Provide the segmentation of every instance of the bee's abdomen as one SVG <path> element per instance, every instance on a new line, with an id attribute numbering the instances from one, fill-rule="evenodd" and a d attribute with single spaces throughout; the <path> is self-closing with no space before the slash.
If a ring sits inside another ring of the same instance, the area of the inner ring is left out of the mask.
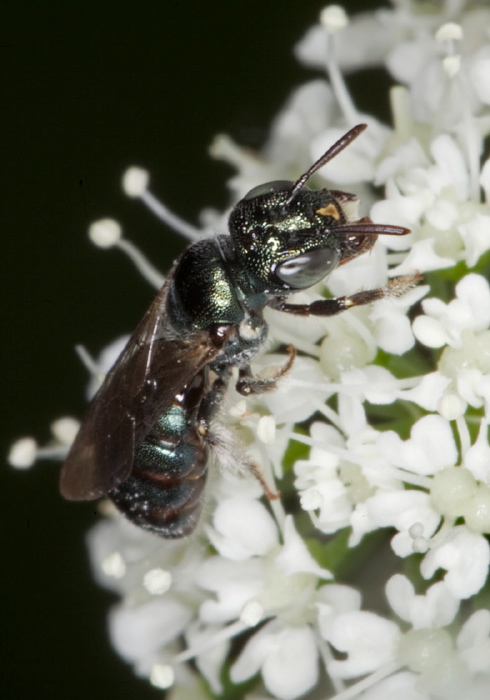
<path id="1" fill-rule="evenodd" d="M 110 493 L 110 497 L 126 517 L 139 526 L 161 536 L 172 538 L 184 536 L 195 528 L 203 504 L 203 494 L 207 473 L 208 448 L 198 433 L 196 425 L 182 405 L 174 404 L 163 413 L 149 435 L 137 448 L 133 469 L 129 478 Z"/>

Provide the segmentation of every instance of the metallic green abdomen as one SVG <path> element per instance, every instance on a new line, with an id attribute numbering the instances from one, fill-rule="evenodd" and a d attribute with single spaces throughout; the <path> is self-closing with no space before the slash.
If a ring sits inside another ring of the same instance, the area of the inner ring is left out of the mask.
<path id="1" fill-rule="evenodd" d="M 207 475 L 208 449 L 198 432 L 195 422 L 183 405 L 173 404 L 161 416 L 148 436 L 137 448 L 133 470 L 129 478 L 109 494 L 119 509 L 133 522 L 143 528 L 165 537 L 182 537 L 194 529 L 202 507 L 202 497 Z"/>

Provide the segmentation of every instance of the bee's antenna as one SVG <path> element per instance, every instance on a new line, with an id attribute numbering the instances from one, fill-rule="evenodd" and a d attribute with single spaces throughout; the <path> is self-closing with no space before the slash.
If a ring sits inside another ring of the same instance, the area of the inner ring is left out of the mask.
<path id="1" fill-rule="evenodd" d="M 344 149 L 367 128 L 367 124 L 360 124 L 354 127 L 343 136 L 322 155 L 294 184 L 290 195 L 286 203 L 287 206 L 292 202 L 302 188 L 312 175 L 328 162 L 338 155 Z"/>

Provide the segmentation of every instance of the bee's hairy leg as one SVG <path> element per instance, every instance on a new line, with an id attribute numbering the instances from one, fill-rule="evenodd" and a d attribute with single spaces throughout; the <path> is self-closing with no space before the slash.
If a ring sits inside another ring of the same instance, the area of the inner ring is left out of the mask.
<path id="1" fill-rule="evenodd" d="M 270 306 L 277 310 L 303 316 L 333 316 L 355 306 L 365 305 L 381 299 L 401 296 L 407 292 L 419 283 L 423 279 L 421 274 L 417 272 L 412 274 L 396 277 L 390 280 L 385 287 L 369 290 L 365 290 L 352 295 L 331 299 L 323 299 L 315 301 L 310 304 L 290 304 L 279 300 L 271 302 Z"/>

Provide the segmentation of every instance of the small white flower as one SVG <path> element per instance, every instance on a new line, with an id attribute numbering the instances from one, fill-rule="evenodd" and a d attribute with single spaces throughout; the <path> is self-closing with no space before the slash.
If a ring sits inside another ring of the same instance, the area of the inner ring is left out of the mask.
<path id="1" fill-rule="evenodd" d="M 446 346 L 439 359 L 438 368 L 443 375 L 452 378 L 451 389 L 456 391 L 462 401 L 476 408 L 485 407 L 486 416 L 490 408 L 490 375 L 488 358 L 490 345 L 490 331 L 484 331 L 476 335 L 469 331 L 463 331 L 460 337 L 460 347 L 454 347 Z"/>
<path id="2" fill-rule="evenodd" d="M 379 449 L 391 463 L 415 474 L 432 475 L 444 468 L 455 464 L 458 456 L 456 446 L 450 424 L 443 417 L 436 415 L 429 415 L 421 418 L 413 425 L 409 440 L 403 441 L 394 431 L 388 431 L 380 435 L 378 441 Z"/>
<path id="3" fill-rule="evenodd" d="M 449 625 L 453 620 L 459 609 L 459 600 L 452 595 L 444 582 L 433 584 L 427 591 L 425 595 L 416 595 L 412 584 L 404 575 L 396 574 L 389 579 L 386 586 L 386 594 L 389 603 L 394 612 L 403 620 L 410 623 L 414 629 L 427 628 L 435 626 L 442 627 Z"/>
<path id="4" fill-rule="evenodd" d="M 161 650 L 164 645 L 175 640 L 185 629 L 192 618 L 192 611 L 188 608 L 174 599 L 167 598 L 154 600 L 134 608 L 123 606 L 119 606 L 113 609 L 109 617 L 109 631 L 112 643 L 120 655 L 135 666 L 136 672 L 140 675 L 148 675 L 155 663 L 162 660 Z"/>
<path id="5" fill-rule="evenodd" d="M 246 604 L 252 600 L 256 600 L 263 590 L 263 565 L 259 559 L 255 559 L 235 562 L 230 567 L 230 562 L 220 557 L 210 557 L 200 568 L 197 572 L 197 583 L 204 589 L 214 594 L 215 598 L 209 597 L 203 601 L 200 610 L 200 618 L 205 622 L 211 624 L 220 624 L 238 618 Z"/>
<path id="6" fill-rule="evenodd" d="M 478 333 L 488 329 L 490 322 L 490 288 L 488 282 L 482 276 L 475 274 L 468 274 L 455 286 L 456 298 L 447 304 L 436 298 L 425 299 L 422 304 L 426 316 L 420 316 L 416 318 L 413 324 L 414 333 L 419 340 L 430 347 L 441 347 L 446 344 L 459 348 L 462 343 L 462 332 L 467 331 Z"/>
<path id="7" fill-rule="evenodd" d="M 318 566 L 306 549 L 303 541 L 296 532 L 291 518 L 286 518 L 284 534 L 284 544 L 281 548 L 271 539 L 269 544 L 270 550 L 265 559 L 260 557 L 264 552 L 260 543 L 248 549 L 248 557 L 242 552 L 242 561 L 231 561 L 226 558 L 234 534 L 229 539 L 230 545 L 221 550 L 221 556 L 207 561 L 198 574 L 199 584 L 216 592 L 217 600 L 204 602 L 201 608 L 201 618 L 208 622 L 215 622 L 236 618 L 248 603 L 255 600 L 260 604 L 265 616 L 275 611 L 277 617 L 252 637 L 232 669 L 231 674 L 235 682 L 239 682 L 261 671 L 266 687 L 280 698 L 296 698 L 315 684 L 318 674 L 316 645 L 313 630 L 298 621 L 314 619 L 315 585 L 318 577 L 329 578 L 331 574 Z M 279 672 L 280 665 L 288 658 L 290 653 L 296 660 L 288 664 L 291 675 Z M 226 516 L 222 514 L 217 517 L 220 521 Z M 247 519 L 245 525 L 250 526 L 252 521 Z M 239 541 L 243 537 L 238 530 Z"/>
<path id="8" fill-rule="evenodd" d="M 421 535 L 427 539 L 433 535 L 439 525 L 440 517 L 430 505 L 430 500 L 427 493 L 417 490 L 406 491 L 401 489 L 394 491 L 379 491 L 367 500 L 365 505 L 367 514 L 372 525 L 372 529 L 382 527 L 394 527 L 399 531 L 393 538 L 391 544 L 394 551 L 400 557 L 406 557 L 414 553 L 414 540 L 411 527 L 421 524 Z"/>
<path id="9" fill-rule="evenodd" d="M 416 288 L 399 299 L 387 300 L 381 300 L 374 308 L 370 316 L 371 320 L 374 324 L 374 336 L 379 347 L 386 352 L 396 355 L 402 355 L 413 347 L 415 340 L 407 314 L 408 308 L 418 301 L 424 293 L 423 288 Z"/>
<path id="10" fill-rule="evenodd" d="M 332 660 L 328 665 L 329 671 L 332 675 L 347 679 L 354 678 L 372 672 L 395 659 L 397 646 L 400 635 L 399 627 L 394 623 L 370 612 L 362 611 L 352 611 L 339 615 L 329 627 L 326 638 L 335 649 L 348 655 L 345 660 Z"/>
<path id="11" fill-rule="evenodd" d="M 296 485 L 301 494 L 301 503 L 303 508 L 309 512 L 316 526 L 325 532 L 331 533 L 348 524 L 352 506 L 346 487 L 339 477 L 338 469 L 340 461 L 337 455 L 312 447 L 309 460 L 299 460 L 295 466 L 295 472 L 297 476 Z M 322 423 L 311 425 L 310 433 L 312 438 L 327 445 L 342 445 L 343 441 L 339 433 L 334 429 Z"/>
<path id="12" fill-rule="evenodd" d="M 318 610 L 318 622 L 320 633 L 326 640 L 332 625 L 339 615 L 349 612 L 361 610 L 361 596 L 359 591 L 344 585 L 330 584 L 321 588 L 318 593 L 316 606 Z"/>
<path id="13" fill-rule="evenodd" d="M 286 628 L 280 621 L 276 620 L 268 623 L 254 635 L 232 667 L 230 673 L 231 679 L 237 683 L 242 682 L 255 675 L 260 671 L 266 688 L 273 696 L 282 700 L 293 700 L 303 695 L 316 685 L 319 673 L 318 666 L 318 649 L 312 629 L 306 625 Z"/>
<path id="14" fill-rule="evenodd" d="M 404 390 L 400 392 L 399 397 L 417 404 L 421 407 L 428 411 L 437 411 L 447 390 L 451 383 L 450 378 L 446 377 L 439 372 L 432 372 L 423 376 L 414 388 Z M 466 405 L 459 406 L 459 411 L 453 416 L 454 418 L 464 412 Z M 441 414 L 446 420 L 450 420 L 442 412 Z"/>
<path id="15" fill-rule="evenodd" d="M 464 526 L 456 526 L 441 543 L 433 546 L 425 556 L 420 568 L 422 574 L 426 579 L 430 579 L 440 567 L 447 572 L 443 578 L 450 592 L 458 599 L 467 599 L 480 591 L 487 581 L 490 563 L 490 547 L 487 540 L 480 535 L 472 533 Z"/>

